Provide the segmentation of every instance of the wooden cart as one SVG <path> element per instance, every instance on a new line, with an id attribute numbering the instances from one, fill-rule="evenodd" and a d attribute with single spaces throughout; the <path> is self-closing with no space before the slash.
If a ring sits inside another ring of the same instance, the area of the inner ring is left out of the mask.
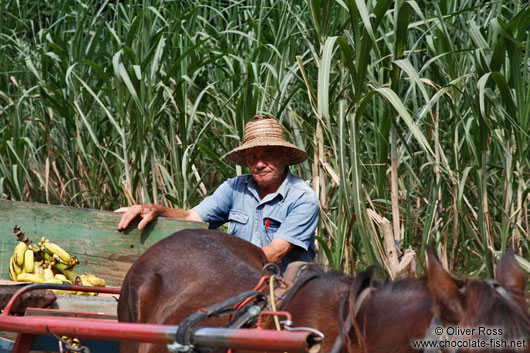
<path id="1" fill-rule="evenodd" d="M 180 229 L 191 228 L 207 228 L 207 224 L 166 218 L 157 219 L 140 232 L 137 228 L 138 221 L 134 221 L 124 232 L 118 232 L 117 228 L 121 215 L 114 212 L 4 200 L 0 200 L 0 279 L 2 284 L 20 285 L 9 281 L 9 262 L 18 241 L 13 232 L 15 225 L 19 225 L 27 237 L 37 244 L 43 236 L 58 244 L 80 260 L 80 264 L 75 267 L 77 274 L 92 273 L 106 280 L 108 287 L 120 288 L 124 277 L 131 265 L 145 250 L 158 241 Z M 109 320 L 116 320 L 117 294 L 101 294 L 96 297 L 58 294 L 52 310 L 36 309 L 27 309 L 26 316 L 47 316 L 85 318 L 95 318 Z M 52 337 L 36 336 L 31 348 L 46 350 L 53 344 L 57 350 L 57 342 Z M 0 353 L 12 351 L 16 334 L 4 332 L 0 341 Z M 116 343 L 105 342 L 106 351 L 115 351 Z"/>

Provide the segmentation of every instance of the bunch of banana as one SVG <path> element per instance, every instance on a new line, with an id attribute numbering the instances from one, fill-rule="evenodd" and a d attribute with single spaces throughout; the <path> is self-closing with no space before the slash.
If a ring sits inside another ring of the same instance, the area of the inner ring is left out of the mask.
<path id="1" fill-rule="evenodd" d="M 79 277 L 73 267 L 80 263 L 76 256 L 71 256 L 63 248 L 43 237 L 37 246 L 27 239 L 18 243 L 10 260 L 9 269 L 10 278 L 14 281 L 45 283 L 67 283 L 88 286 L 105 286 L 106 284 L 104 280 L 92 274 L 84 274 Z M 97 293 L 62 291 L 57 290 L 58 293 L 63 292 L 71 294 L 97 295 Z"/>

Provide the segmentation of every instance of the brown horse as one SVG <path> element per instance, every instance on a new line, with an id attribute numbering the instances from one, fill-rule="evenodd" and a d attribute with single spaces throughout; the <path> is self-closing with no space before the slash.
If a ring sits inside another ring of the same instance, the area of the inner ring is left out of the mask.
<path id="1" fill-rule="evenodd" d="M 127 273 L 122 286 L 118 307 L 118 321 L 125 322 L 168 324 L 178 325 L 185 318 L 198 310 L 253 288 L 259 281 L 262 276 L 262 269 L 266 262 L 265 256 L 260 248 L 236 237 L 213 230 L 182 230 L 158 242 L 141 255 Z M 121 343 L 121 353 L 144 352 L 168 352 L 164 345 Z M 226 319 L 214 319 L 207 323 L 212 326 L 220 326 L 226 323 Z"/>
<path id="2" fill-rule="evenodd" d="M 525 297 L 525 274 L 516 261 L 511 250 L 504 255 L 497 266 L 496 281 L 489 281 L 473 279 L 455 280 L 445 271 L 432 252 L 428 251 L 429 266 L 425 277 L 418 279 L 407 279 L 378 285 L 373 282 L 370 274 L 359 275 L 354 281 L 353 288 L 365 286 L 367 282 L 372 283 L 364 290 L 369 292 L 355 316 L 353 309 L 359 298 L 358 291 L 352 291 L 348 299 L 349 307 L 348 314 L 354 317 L 353 328 L 346 337 L 348 352 L 442 352 L 530 352 L 530 318 Z M 439 349 L 442 346 L 450 349 Z"/>
<path id="3" fill-rule="evenodd" d="M 292 315 L 294 327 L 310 327 L 325 333 L 320 352 L 330 352 L 335 343 L 338 347 L 336 352 L 419 352 L 411 346 L 412 339 L 422 339 L 430 326 L 434 313 L 444 325 L 486 325 L 505 329 L 508 337 L 528 337 L 528 312 L 524 306 L 524 275 L 511 255 L 505 256 L 499 264 L 497 281 L 513 300 L 506 299 L 486 282 L 477 280 L 455 281 L 443 269 L 431 253 L 427 277 L 420 279 L 410 279 L 378 284 L 369 271 L 362 273 L 354 279 L 336 271 L 325 272 L 316 266 L 309 266 L 286 294 L 279 309 L 289 311 Z M 169 324 L 180 324 L 183 319 L 200 308 L 213 304 L 254 287 L 261 277 L 265 256 L 260 249 L 236 237 L 212 230 L 184 230 L 176 233 L 156 244 L 145 252 L 130 269 L 124 281 L 118 307 L 118 321 Z M 167 352 L 164 345 L 122 344 L 121 352 Z M 225 324 L 225 319 L 206 323 L 212 327 Z M 482 312 L 476 308 L 488 310 L 496 309 L 490 314 Z M 504 315 L 512 318 L 510 322 Z"/>
<path id="4" fill-rule="evenodd" d="M 354 279 L 334 271 L 326 272 L 316 266 L 309 266 L 289 291 L 282 302 L 280 309 L 291 312 L 294 326 L 312 327 L 325 333 L 326 337 L 322 343 L 320 352 L 419 352 L 438 352 L 443 350 L 420 346 L 424 344 L 453 345 L 461 352 L 466 352 L 471 344 L 489 344 L 485 349 L 472 348 L 472 352 L 530 352 L 530 320 L 525 297 L 525 274 L 516 261 L 511 250 L 500 259 L 497 269 L 496 281 L 469 279 L 456 281 L 445 271 L 432 252 L 427 250 L 429 264 L 425 277 L 417 279 L 412 278 L 383 283 L 375 282 L 372 270 L 362 272 Z M 437 327 L 446 333 L 466 333 L 465 337 L 451 337 L 435 334 Z M 519 345 L 518 350 L 511 347 L 503 350 L 499 348 L 506 344 Z"/>

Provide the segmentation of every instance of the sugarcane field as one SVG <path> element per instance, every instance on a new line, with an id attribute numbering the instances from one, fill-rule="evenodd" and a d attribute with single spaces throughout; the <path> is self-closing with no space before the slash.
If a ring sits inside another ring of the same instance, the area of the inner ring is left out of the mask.
<path id="1" fill-rule="evenodd" d="M 0 353 L 228 353 L 261 352 L 326 353 L 502 353 L 530 353 L 530 5 L 529 1 L 411 0 L 225 0 L 102 0 L 0 1 Z"/>

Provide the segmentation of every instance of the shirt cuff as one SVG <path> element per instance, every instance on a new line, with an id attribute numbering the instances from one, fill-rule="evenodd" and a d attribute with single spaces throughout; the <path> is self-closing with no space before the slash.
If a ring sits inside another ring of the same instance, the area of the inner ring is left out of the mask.
<path id="1" fill-rule="evenodd" d="M 284 240 L 292 244 L 293 245 L 300 247 L 307 251 L 308 251 L 309 247 L 309 246 L 307 243 L 300 240 L 296 238 L 285 235 L 275 235 L 274 238 L 276 238 Z"/>

